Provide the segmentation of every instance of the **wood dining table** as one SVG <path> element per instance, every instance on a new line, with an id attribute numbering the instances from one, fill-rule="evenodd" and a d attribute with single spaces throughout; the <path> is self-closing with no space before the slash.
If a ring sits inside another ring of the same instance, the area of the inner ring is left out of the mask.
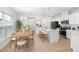
<path id="1" fill-rule="evenodd" d="M 29 37 L 31 32 L 29 31 L 31 30 L 26 30 L 28 31 L 19 31 L 15 33 L 16 40 L 17 39 L 19 39 L 19 37 L 24 37 L 28 38 Z"/>
<path id="2" fill-rule="evenodd" d="M 28 29 L 30 30 L 21 30 L 14 33 L 13 34 L 13 38 L 15 38 L 15 46 L 14 51 L 15 51 L 17 46 L 16 45 L 18 40 L 20 39 L 21 40 L 20 38 L 22 38 L 23 41 L 24 39 L 27 43 L 26 47 L 27 45 L 28 47 L 29 39 L 30 35 L 31 37 L 32 30 Z M 12 40 L 11 38 L 10 49 L 11 51 L 11 46 Z"/>

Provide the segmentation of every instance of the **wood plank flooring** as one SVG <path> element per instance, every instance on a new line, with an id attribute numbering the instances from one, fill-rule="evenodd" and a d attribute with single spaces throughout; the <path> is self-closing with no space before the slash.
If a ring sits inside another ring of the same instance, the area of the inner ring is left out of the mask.
<path id="1" fill-rule="evenodd" d="M 34 45 L 35 46 L 33 46 L 30 41 L 29 43 L 29 47 L 27 48 L 21 47 L 16 50 L 16 52 L 72 52 L 71 48 L 70 47 L 70 40 L 60 37 L 59 41 L 54 43 L 51 43 L 46 40 L 47 41 L 43 41 L 37 36 L 35 36 Z M 1 52 L 14 52 L 14 41 L 12 44 L 12 47 L 10 51 L 10 43 L 7 45 L 1 50 L 0 51 Z"/>

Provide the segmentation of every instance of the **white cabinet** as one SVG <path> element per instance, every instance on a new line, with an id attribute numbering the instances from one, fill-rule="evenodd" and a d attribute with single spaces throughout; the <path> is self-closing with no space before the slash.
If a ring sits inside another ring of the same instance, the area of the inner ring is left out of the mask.
<path id="1" fill-rule="evenodd" d="M 75 13 L 75 20 L 74 18 L 75 24 L 79 24 L 79 13 Z"/>
<path id="2" fill-rule="evenodd" d="M 54 30 L 49 30 L 48 33 L 47 37 L 48 35 L 48 41 L 51 43 L 57 42 L 59 39 L 59 29 L 52 29 Z"/>
<path id="3" fill-rule="evenodd" d="M 75 20 L 74 16 L 76 16 L 74 14 L 70 14 L 69 17 L 69 24 L 75 24 L 74 18 Z"/>
<path id="4" fill-rule="evenodd" d="M 71 30 L 71 36 L 70 34 L 71 41 L 70 39 L 71 44 L 70 42 L 71 48 L 72 48 L 74 52 L 79 52 L 79 31 L 73 30 L 75 31 Z"/>
<path id="5" fill-rule="evenodd" d="M 66 36 L 68 39 L 72 39 L 70 37 L 71 34 L 71 30 L 66 30 Z"/>
<path id="6" fill-rule="evenodd" d="M 69 23 L 72 24 L 79 24 L 79 13 L 73 13 L 75 14 L 70 14 L 69 17 Z"/>
<path id="7" fill-rule="evenodd" d="M 70 46 L 73 50 L 73 52 L 79 52 L 79 31 L 75 30 L 67 30 L 67 38 L 71 39 L 70 40 Z"/>
<path id="8" fill-rule="evenodd" d="M 75 30 L 67 30 L 67 38 L 70 39 L 70 46 L 73 50 L 73 52 L 79 52 L 79 31 Z"/>

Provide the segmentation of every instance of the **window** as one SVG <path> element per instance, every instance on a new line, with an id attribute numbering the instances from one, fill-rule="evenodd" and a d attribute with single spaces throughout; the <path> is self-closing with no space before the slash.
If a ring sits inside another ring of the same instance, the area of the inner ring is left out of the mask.
<path id="1" fill-rule="evenodd" d="M 10 16 L 6 14 L 4 14 L 4 25 L 11 25 L 11 16 Z"/>
<path id="2" fill-rule="evenodd" d="M 11 18 L 12 20 L 11 16 L 6 14 L 2 12 L 0 12 L 0 27 L 7 26 L 12 26 L 12 21 Z"/>
<path id="3" fill-rule="evenodd" d="M 0 21 L 2 21 L 2 13 L 0 11 Z"/>
<path id="4" fill-rule="evenodd" d="M 10 16 L 6 14 L 4 16 L 4 20 L 7 21 L 11 21 L 10 18 Z"/>
<path id="5" fill-rule="evenodd" d="M 11 16 L 6 14 L 2 12 L 2 14 L 0 11 L 0 39 L 1 37 L 0 42 L 1 42 L 5 40 L 10 36 L 13 31 L 12 20 L 11 21 L 12 17 Z"/>

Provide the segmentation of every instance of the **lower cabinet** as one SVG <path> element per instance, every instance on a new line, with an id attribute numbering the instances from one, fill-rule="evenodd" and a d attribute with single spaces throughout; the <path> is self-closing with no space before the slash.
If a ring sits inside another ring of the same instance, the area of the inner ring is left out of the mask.
<path id="1" fill-rule="evenodd" d="M 68 32 L 68 36 L 67 36 L 70 40 L 70 47 L 72 48 L 73 52 L 79 52 L 79 31 L 75 30 L 69 30 Z"/>
<path id="2" fill-rule="evenodd" d="M 71 32 L 71 30 L 66 30 L 66 35 L 67 39 L 72 39 L 70 38 Z"/>
<path id="3" fill-rule="evenodd" d="M 51 44 L 52 43 L 57 42 L 59 39 L 59 29 L 56 29 L 48 31 L 48 36 L 47 34 L 48 40 Z"/>

